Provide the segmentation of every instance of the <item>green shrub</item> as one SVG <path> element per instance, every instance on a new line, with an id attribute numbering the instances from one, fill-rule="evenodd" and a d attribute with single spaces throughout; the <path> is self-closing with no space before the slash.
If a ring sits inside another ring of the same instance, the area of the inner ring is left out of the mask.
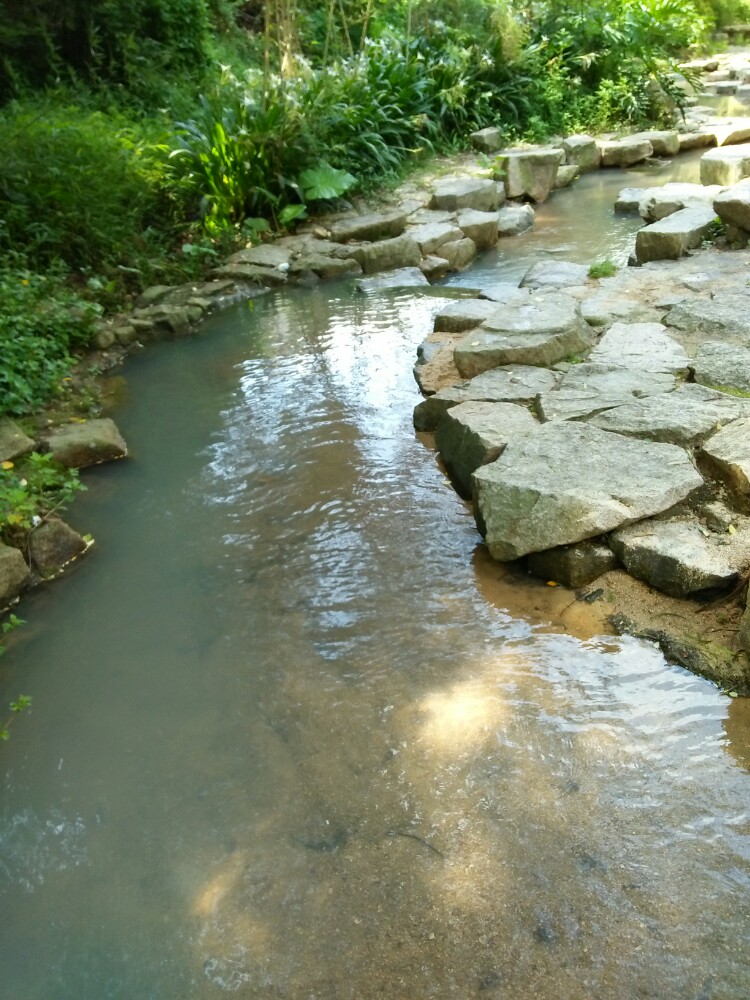
<path id="1" fill-rule="evenodd" d="M 596 279 L 614 276 L 617 272 L 618 268 L 611 260 L 607 259 L 600 262 L 595 263 L 590 266 L 588 272 L 589 277 Z"/>
<path id="2" fill-rule="evenodd" d="M 77 492 L 85 489 L 76 469 L 68 469 L 53 460 L 52 455 L 33 452 L 13 463 L 7 462 L 0 467 L 0 538 L 9 543 L 20 540 L 44 517 L 53 511 L 60 512 L 68 506 Z"/>

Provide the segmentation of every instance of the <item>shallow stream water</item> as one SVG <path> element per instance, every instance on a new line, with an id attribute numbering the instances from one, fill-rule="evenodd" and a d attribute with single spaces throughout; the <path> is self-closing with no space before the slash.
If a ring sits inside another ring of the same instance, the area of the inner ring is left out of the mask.
<path id="1" fill-rule="evenodd" d="M 195 340 L 152 347 L 125 367 L 129 393 L 115 412 L 133 458 L 85 474 L 89 489 L 72 511 L 72 521 L 98 538 L 93 553 L 67 579 L 27 597 L 18 611 L 30 624 L 13 635 L 0 672 L 0 699 L 32 694 L 33 713 L 18 719 L 2 752 L 0 997 L 15 1000 L 210 1000 L 228 996 L 298 1000 L 457 998 L 568 1000 L 741 1000 L 750 994 L 750 711 L 640 641 L 606 635 L 593 610 L 574 608 L 551 627 L 546 588 L 514 578 L 486 558 L 468 509 L 447 485 L 430 446 L 410 426 L 417 393 L 410 366 L 442 300 L 410 292 L 368 297 L 330 285 L 272 296 L 214 317 Z M 504 242 L 451 284 L 510 280 L 551 248 L 574 260 L 626 259 L 636 224 L 610 213 L 617 188 L 649 182 L 641 173 L 600 172 L 539 208 L 537 232 Z M 690 157 L 652 180 L 694 179 L 697 160 Z"/>

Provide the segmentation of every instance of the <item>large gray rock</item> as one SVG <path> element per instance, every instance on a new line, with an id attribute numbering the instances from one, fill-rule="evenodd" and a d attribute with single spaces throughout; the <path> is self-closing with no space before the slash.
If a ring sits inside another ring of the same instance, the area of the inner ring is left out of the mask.
<path id="1" fill-rule="evenodd" d="M 406 267 L 379 274 L 372 277 L 359 279 L 355 282 L 355 286 L 362 292 L 371 293 L 385 290 L 428 286 L 429 282 L 420 268 L 414 267 Z"/>
<path id="2" fill-rule="evenodd" d="M 528 568 L 531 573 L 546 580 L 555 582 L 574 589 L 585 587 L 604 573 L 616 568 L 617 560 L 611 549 L 600 541 L 585 540 L 577 543 L 530 554 L 528 558 Z"/>
<path id="3" fill-rule="evenodd" d="M 54 460 L 69 468 L 83 468 L 93 465 L 127 457 L 127 446 L 113 421 L 107 417 L 78 423 L 71 423 L 55 428 L 43 436 L 42 443 L 45 449 L 52 454 Z"/>
<path id="4" fill-rule="evenodd" d="M 678 139 L 680 153 L 690 151 L 695 149 L 712 147 L 716 145 L 716 136 L 714 132 L 708 128 L 696 127 L 688 131 L 680 133 Z"/>
<path id="5" fill-rule="evenodd" d="M 644 190 L 638 205 L 638 211 L 642 218 L 649 223 L 661 220 L 684 208 L 696 205 L 712 206 L 715 199 L 724 189 L 717 185 L 704 186 L 699 184 L 683 183 L 674 182 L 665 184 L 660 187 L 651 187 Z"/>
<path id="6" fill-rule="evenodd" d="M 714 224 L 715 214 L 712 206 L 691 205 L 641 229 L 636 235 L 636 257 L 641 264 L 650 261 L 670 259 L 675 260 L 686 254 L 691 249 L 698 247 L 709 234 Z"/>
<path id="7" fill-rule="evenodd" d="M 18 597 L 28 584 L 30 579 L 30 571 L 21 553 L 18 549 L 10 547 L 0 543 L 0 610 L 5 608 Z"/>
<path id="8" fill-rule="evenodd" d="M 331 227 L 331 237 L 335 242 L 344 243 L 351 241 L 377 241 L 397 237 L 402 234 L 406 226 L 406 215 L 401 211 L 386 213 L 374 213 L 337 221 Z"/>
<path id="9" fill-rule="evenodd" d="M 701 345 L 696 354 L 692 367 L 696 382 L 706 386 L 724 389 L 733 389 L 750 394 L 750 349 L 713 341 L 709 341 Z"/>
<path id="10" fill-rule="evenodd" d="M 352 251 L 352 255 L 360 266 L 365 274 L 370 274 L 385 270 L 390 270 L 406 267 L 418 267 L 423 257 L 418 244 L 406 234 L 397 237 L 361 246 Z"/>
<path id="11" fill-rule="evenodd" d="M 592 136 L 585 134 L 571 135 L 562 141 L 562 146 L 565 152 L 566 163 L 576 165 L 581 172 L 596 170 L 600 167 L 601 155 L 596 141 Z"/>
<path id="12" fill-rule="evenodd" d="M 593 362 L 616 365 L 647 372 L 666 372 L 674 374 L 686 374 L 689 363 L 689 359 L 683 347 L 666 333 L 666 329 L 661 323 L 614 323 L 591 353 L 589 360 Z"/>
<path id="13" fill-rule="evenodd" d="M 501 367 L 485 372 L 466 382 L 440 391 L 420 402 L 414 409 L 414 426 L 417 431 L 434 431 L 448 410 L 460 403 L 471 401 L 529 403 L 533 402 L 539 394 L 547 391 L 555 385 L 560 376 L 544 368 L 519 365 Z"/>
<path id="14" fill-rule="evenodd" d="M 725 223 L 746 231 L 750 231 L 750 179 L 740 182 L 717 196 L 713 202 L 714 212 Z"/>
<path id="15" fill-rule="evenodd" d="M 701 451 L 701 456 L 712 470 L 716 471 L 733 491 L 744 496 L 750 494 L 750 417 L 734 421 L 712 436 L 704 445 Z"/>
<path id="16" fill-rule="evenodd" d="M 310 272 L 314 273 L 318 278 L 325 279 L 348 276 L 362 273 L 362 269 L 354 258 L 342 259 L 328 256 L 324 254 L 306 253 L 297 258 L 290 266 L 288 273 L 290 278 Z"/>
<path id="17" fill-rule="evenodd" d="M 588 279 L 588 267 L 582 264 L 560 260 L 541 260 L 531 266 L 522 279 L 521 286 L 537 289 L 542 288 L 559 288 L 585 285 Z"/>
<path id="18" fill-rule="evenodd" d="M 495 182 L 489 179 L 457 177 L 435 181 L 431 203 L 431 208 L 452 211 L 468 208 L 480 211 L 493 211 L 497 209 L 500 199 Z"/>
<path id="19" fill-rule="evenodd" d="M 679 136 L 676 130 L 655 130 L 636 133 L 628 137 L 632 141 L 642 141 L 649 142 L 652 147 L 653 155 L 659 157 L 675 156 L 679 151 Z"/>
<path id="20" fill-rule="evenodd" d="M 489 153 L 496 152 L 502 148 L 503 142 L 503 136 L 502 132 L 499 128 L 490 126 L 473 132 L 469 136 L 471 144 L 474 148 L 482 152 Z"/>
<path id="21" fill-rule="evenodd" d="M 426 223 L 409 229 L 408 235 L 418 243 L 423 255 L 427 256 L 436 252 L 443 244 L 459 240 L 464 236 L 463 232 L 458 226 L 450 222 L 443 223 Z"/>
<path id="22" fill-rule="evenodd" d="M 620 190 L 615 201 L 614 209 L 616 213 L 623 214 L 638 212 L 640 203 L 647 195 L 648 188 L 638 187 L 627 187 Z"/>
<path id="23" fill-rule="evenodd" d="M 469 265 L 477 255 L 477 248 L 472 239 L 466 238 L 442 244 L 439 251 L 441 256 L 448 261 L 449 271 L 460 271 Z"/>
<path id="24" fill-rule="evenodd" d="M 584 319 L 592 326 L 604 326 L 617 321 L 635 321 L 650 317 L 651 309 L 637 297 L 632 295 L 628 296 L 623 292 L 611 291 L 604 285 L 581 301 L 581 312 Z"/>
<path id="25" fill-rule="evenodd" d="M 575 422 L 546 423 L 524 440 L 512 440 L 498 460 L 477 470 L 474 477 L 477 521 L 493 558 L 507 562 L 526 554 L 591 538 L 661 512 L 686 498 L 704 482 L 683 450 L 671 445 L 638 441 Z"/>
<path id="26" fill-rule="evenodd" d="M 47 578 L 53 577 L 62 571 L 66 565 L 84 553 L 88 547 L 86 541 L 66 523 L 57 518 L 49 517 L 30 532 L 28 546 L 31 563 L 40 576 Z"/>
<path id="27" fill-rule="evenodd" d="M 734 585 L 750 563 L 750 527 L 746 526 L 732 536 L 704 533 L 696 519 L 690 517 L 671 520 L 646 520 L 617 531 L 610 538 L 610 545 L 629 573 L 670 595 L 682 598 L 705 591 Z"/>
<path id="28" fill-rule="evenodd" d="M 646 140 L 625 138 L 618 140 L 599 140 L 598 145 L 601 156 L 601 167 L 627 167 L 643 161 L 653 155 L 653 148 L 650 142 Z"/>
<path id="29" fill-rule="evenodd" d="M 715 335 L 734 338 L 750 347 L 750 313 L 748 309 L 748 300 L 746 294 L 734 294 L 728 293 L 714 299 L 691 298 L 674 305 L 665 318 L 666 326 L 688 333 L 698 333 L 705 337 Z"/>
<path id="30" fill-rule="evenodd" d="M 498 232 L 499 212 L 480 212 L 475 210 L 467 209 L 461 211 L 458 215 L 457 222 L 464 235 L 475 243 L 477 250 L 487 250 L 496 244 L 498 239 Z"/>
<path id="31" fill-rule="evenodd" d="M 467 401 L 449 409 L 437 427 L 435 442 L 457 491 L 465 498 L 470 498 L 472 489 L 472 474 L 481 466 L 495 460 L 514 437 L 522 437 L 536 430 L 540 425 L 525 407 L 511 403 Z"/>
<path id="32" fill-rule="evenodd" d="M 495 160 L 496 170 L 501 173 L 507 197 L 514 198 L 529 197 L 536 202 L 542 202 L 546 200 L 555 185 L 558 167 L 563 161 L 565 155 L 563 150 L 551 148 L 524 150 L 510 150 L 499 153 Z"/>
<path id="33" fill-rule="evenodd" d="M 532 227 L 534 223 L 535 215 L 533 208 L 529 205 L 507 205 L 500 209 L 498 216 L 498 236 L 501 238 L 519 235 Z"/>
<path id="34" fill-rule="evenodd" d="M 475 328 L 497 311 L 497 304 L 484 299 L 462 299 L 450 303 L 435 315 L 434 326 L 435 332 L 461 332 Z"/>
<path id="35" fill-rule="evenodd" d="M 574 366 L 562 378 L 556 387 L 539 396 L 537 403 L 538 412 L 543 421 L 581 419 L 629 403 L 647 396 L 669 393 L 676 387 L 676 380 L 673 375 L 659 372 L 653 373 L 626 368 L 612 364 L 586 363 Z"/>
<path id="36" fill-rule="evenodd" d="M 504 305 L 478 329 L 467 335 L 454 349 L 454 359 L 461 376 L 469 378 L 494 367 L 513 364 L 543 365 L 549 366 L 567 357 L 587 351 L 593 343 L 592 331 L 582 318 L 578 306 L 571 298 L 559 292 L 529 298 L 526 303 Z"/>
<path id="37" fill-rule="evenodd" d="M 701 183 L 707 185 L 715 184 L 729 187 L 750 176 L 750 144 L 742 144 L 735 146 L 710 149 L 701 157 L 700 168 L 700 175 Z"/>
<path id="38" fill-rule="evenodd" d="M 0 461 L 8 461 L 27 453 L 33 449 L 35 442 L 27 435 L 8 417 L 0 417 Z"/>
<path id="39" fill-rule="evenodd" d="M 750 400 L 740 400 L 695 384 L 684 384 L 673 392 L 639 400 L 595 416 L 590 423 L 605 430 L 627 435 L 685 446 L 694 446 L 705 440 L 721 426 L 740 417 L 750 416 Z"/>
<path id="40" fill-rule="evenodd" d="M 447 260 L 436 255 L 429 255 L 420 262 L 419 268 L 425 276 L 430 282 L 439 280 L 447 275 L 449 268 L 449 264 Z"/>

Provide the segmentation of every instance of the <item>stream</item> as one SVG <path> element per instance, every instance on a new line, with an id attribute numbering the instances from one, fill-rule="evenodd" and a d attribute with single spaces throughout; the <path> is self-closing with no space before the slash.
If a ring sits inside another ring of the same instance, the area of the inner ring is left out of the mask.
<path id="1" fill-rule="evenodd" d="M 127 387 L 114 414 L 133 458 L 84 473 L 88 489 L 69 512 L 72 525 L 97 537 L 95 549 L 66 579 L 27 595 L 17 611 L 29 623 L 10 637 L 0 673 L 0 701 L 31 694 L 34 711 L 17 719 L 1 752 L 0 885 L 3 913 L 0 996 L 12 1000 L 211 1000 L 229 996 L 286 1000 L 467 1000 L 743 1000 L 750 995 L 750 700 L 731 700 L 642 641 L 606 634 L 593 608 L 573 609 L 565 627 L 550 624 L 548 589 L 514 579 L 485 555 L 470 512 L 444 480 L 429 439 L 415 436 L 410 417 L 419 397 L 411 372 L 416 350 L 445 299 L 412 291 L 365 296 L 343 283 L 283 292 L 214 316 L 195 339 L 150 347 L 125 365 Z M 518 278 L 550 250 L 569 260 L 626 262 L 638 220 L 613 216 L 611 206 L 620 187 L 697 179 L 698 153 L 654 173 L 599 171 L 539 207 L 535 231 L 501 244 L 447 284 L 471 286 Z"/>

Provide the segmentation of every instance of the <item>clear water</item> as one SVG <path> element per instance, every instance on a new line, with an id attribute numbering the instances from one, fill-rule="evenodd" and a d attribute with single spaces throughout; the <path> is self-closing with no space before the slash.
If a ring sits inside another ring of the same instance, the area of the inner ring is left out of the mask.
<path id="1" fill-rule="evenodd" d="M 750 995 L 750 812 L 750 712 L 637 640 L 608 636 L 594 609 L 565 608 L 570 596 L 512 577 L 485 557 L 469 511 L 445 483 L 428 440 L 414 437 L 410 413 L 418 398 L 409 367 L 440 301 L 412 293 L 376 297 L 354 296 L 346 285 L 278 295 L 215 317 L 194 340 L 151 348 L 125 368 L 130 392 L 115 414 L 133 452 L 131 461 L 91 471 L 72 520 L 98 537 L 94 552 L 68 579 L 28 596 L 19 611 L 28 621 L 2 662 L 0 699 L 32 694 L 33 714 L 20 718 L 1 753 L 0 884 L 3 912 L 0 996 L 14 1000 L 215 1000 L 219 998 L 500 998 L 554 1000 L 739 1000 Z M 538 212 L 569 259 L 600 259 L 630 223 L 602 210 L 599 221 L 564 192 Z M 542 251 L 542 230 L 531 238 L 508 241 L 455 282 L 497 281 Z M 581 183 L 591 191 L 637 182 L 632 176 L 600 174 Z"/>

